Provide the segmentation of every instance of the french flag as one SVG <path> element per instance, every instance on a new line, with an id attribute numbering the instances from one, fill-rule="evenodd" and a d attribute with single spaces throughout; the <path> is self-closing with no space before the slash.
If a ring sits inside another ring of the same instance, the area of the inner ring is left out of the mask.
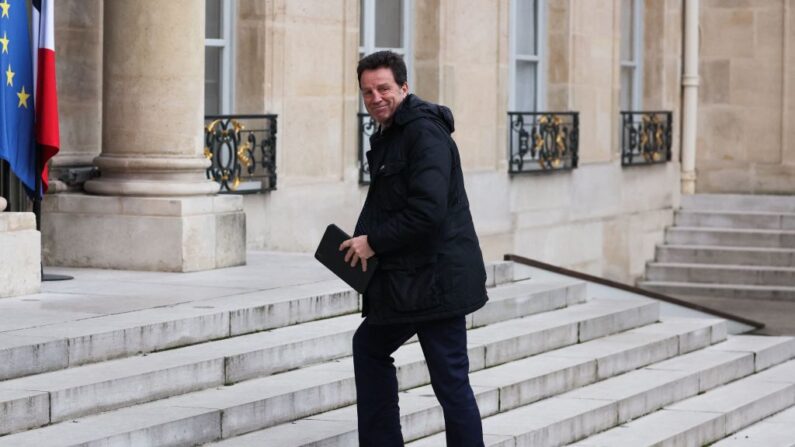
<path id="1" fill-rule="evenodd" d="M 38 145 L 42 184 L 42 193 L 48 189 L 48 170 L 47 163 L 59 150 L 59 123 L 56 78 L 54 34 L 54 0 L 32 0 L 33 65 L 35 112 L 35 134 Z"/>

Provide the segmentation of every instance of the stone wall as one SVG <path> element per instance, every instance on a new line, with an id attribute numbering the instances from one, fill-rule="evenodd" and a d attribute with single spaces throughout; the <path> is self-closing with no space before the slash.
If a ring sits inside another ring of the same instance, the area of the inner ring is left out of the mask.
<path id="1" fill-rule="evenodd" d="M 680 0 L 645 0 L 643 108 L 674 111 L 674 161 L 666 166 L 620 168 L 619 159 L 618 95 L 619 87 L 620 0 L 547 0 L 547 110 L 577 110 L 580 114 L 580 168 L 570 173 L 509 176 L 507 172 L 507 122 L 510 0 L 414 0 L 414 89 L 420 96 L 451 106 L 457 117 L 456 139 L 461 149 L 474 216 L 487 258 L 496 259 L 508 251 L 629 281 L 638 275 L 678 201 L 678 161 L 681 112 L 682 5 Z M 327 223 L 335 222 L 350 230 L 367 190 L 357 184 L 358 96 L 355 68 L 358 57 L 359 0 L 237 0 L 235 113 L 278 113 L 278 191 L 245 197 L 248 247 L 311 251 Z M 698 160 L 698 190 L 704 192 L 754 192 L 793 193 L 795 184 L 795 0 L 702 0 Z M 56 43 L 61 121 L 61 153 L 53 161 L 54 168 L 88 164 L 101 152 L 103 0 L 60 0 L 56 12 Z"/>
<path id="2" fill-rule="evenodd" d="M 547 109 L 555 111 L 565 111 L 571 109 L 571 62 L 572 52 L 570 46 L 572 42 L 572 18 L 568 0 L 547 0 L 547 55 L 548 59 L 547 82 Z"/>
<path id="3" fill-rule="evenodd" d="M 795 124 L 792 111 L 794 102 L 792 48 L 795 37 L 794 1 L 790 0 L 747 0 L 741 1 L 703 0 L 701 12 L 701 34 L 699 115 L 697 149 L 697 192 L 776 193 L 795 193 L 795 141 L 792 137 Z"/>
<path id="4" fill-rule="evenodd" d="M 279 114 L 279 148 L 290 148 L 280 151 L 278 161 L 280 186 L 313 183 L 325 179 L 342 180 L 345 165 L 355 159 L 355 152 L 341 150 L 344 146 L 353 148 L 356 134 L 350 131 L 356 123 L 356 93 L 355 74 L 344 67 L 355 67 L 357 56 L 358 28 L 357 0 L 311 0 L 298 2 L 282 0 L 260 2 L 243 0 L 239 5 L 239 18 L 243 25 L 238 31 L 238 41 L 257 39 L 257 44 L 250 42 L 239 45 L 237 61 L 252 61 L 253 69 L 263 74 L 251 73 L 239 79 L 236 90 L 241 108 L 237 112 L 266 112 Z M 238 72 L 247 71 L 247 65 L 238 65 Z"/>
<path id="5" fill-rule="evenodd" d="M 784 101 L 785 105 L 784 109 L 785 113 L 783 119 L 785 133 L 784 136 L 783 147 L 786 148 L 783 155 L 783 163 L 790 166 L 795 165 L 795 0 L 787 0 L 785 13 L 786 33 L 785 39 L 786 69 L 784 80 Z"/>
<path id="6" fill-rule="evenodd" d="M 574 2 L 572 10 L 572 32 L 571 65 L 572 72 L 571 89 L 572 94 L 571 109 L 580 112 L 581 163 L 600 162 L 607 162 L 616 158 L 619 148 L 618 137 L 619 59 L 619 33 L 620 25 L 619 2 L 611 0 L 595 0 L 588 2 Z"/>
<path id="7" fill-rule="evenodd" d="M 272 10 L 272 3 L 268 3 L 257 0 L 237 0 L 237 8 L 235 46 L 235 58 L 244 69 L 237 69 L 235 75 L 235 113 L 244 114 L 266 113 L 265 98 L 271 95 L 266 95 L 265 75 L 267 69 L 271 67 L 272 63 L 266 63 L 266 55 L 272 55 L 273 51 L 266 51 L 266 46 L 272 42 L 272 26 L 266 26 Z"/>
<path id="8" fill-rule="evenodd" d="M 627 282 L 631 282 L 643 273 L 645 262 L 653 258 L 655 244 L 660 243 L 665 226 L 672 224 L 672 204 L 679 201 L 678 191 L 669 186 L 678 181 L 678 166 L 674 164 L 622 169 L 618 162 L 586 164 L 571 172 L 548 175 L 521 175 L 509 176 L 501 172 L 470 172 L 467 176 L 467 188 L 472 205 L 473 214 L 485 257 L 491 260 L 500 259 L 504 253 L 512 252 L 551 263 Z"/>
<path id="9" fill-rule="evenodd" d="M 581 112 L 581 166 L 573 172 L 511 176 L 507 173 L 508 27 L 510 4 L 508 0 L 492 1 L 431 0 L 415 2 L 415 83 L 411 89 L 424 97 L 451 106 L 457 119 L 455 137 L 462 155 L 473 214 L 485 257 L 491 261 L 511 252 L 629 282 L 640 275 L 672 217 L 672 207 L 678 203 L 679 163 L 621 169 L 619 157 L 618 77 L 619 1 L 576 2 L 548 0 L 548 108 Z M 237 77 L 238 113 L 266 111 L 279 114 L 278 191 L 244 198 L 248 222 L 247 239 L 249 247 L 291 251 L 312 251 L 328 223 L 334 222 L 351 232 L 367 189 L 357 184 L 357 88 L 355 70 L 358 48 L 358 0 L 307 2 L 239 0 L 238 61 L 254 61 L 256 72 Z M 676 1 L 665 1 L 647 19 L 648 41 L 645 103 L 679 113 L 681 8 Z M 243 36 L 260 42 L 242 44 Z"/>
<path id="10" fill-rule="evenodd" d="M 504 159 L 504 134 L 498 130 L 500 122 L 505 120 L 506 103 L 507 97 L 503 88 L 507 73 L 502 73 L 497 58 L 507 57 L 507 34 L 500 31 L 505 25 L 504 12 L 507 8 L 507 2 L 484 2 L 477 0 L 442 0 L 440 18 L 441 39 L 440 64 L 442 68 L 439 79 L 440 89 L 439 101 L 452 109 L 456 118 L 456 140 L 461 150 L 462 164 L 469 170 L 496 169 L 499 159 Z"/>
<path id="11" fill-rule="evenodd" d="M 620 1 L 616 0 L 546 0 L 547 109 L 580 111 L 580 167 L 573 172 L 544 175 L 507 175 L 507 122 L 510 0 L 414 0 L 414 90 L 421 96 L 450 106 L 456 115 L 457 131 L 454 136 L 460 148 L 474 216 L 486 258 L 493 261 L 509 251 L 629 282 L 641 273 L 678 201 L 678 162 L 652 167 L 620 168 L 618 103 L 619 85 Z M 235 113 L 275 113 L 279 115 L 277 167 L 279 176 L 278 191 L 245 197 L 248 247 L 311 252 L 329 222 L 351 230 L 367 190 L 358 184 L 357 147 L 358 88 L 355 75 L 359 36 L 359 0 L 237 0 L 235 34 L 236 50 Z M 62 125 L 62 150 L 55 165 L 87 164 L 100 153 L 102 120 L 102 26 L 103 4 L 102 0 L 62 0 L 56 14 Z M 646 0 L 644 47 L 644 108 L 673 110 L 678 124 L 681 62 L 681 6 L 677 0 Z M 674 126 L 674 141 L 678 141 L 679 124 Z"/>
<path id="12" fill-rule="evenodd" d="M 683 12 L 680 0 L 644 0 L 644 30 L 643 43 L 644 47 L 643 74 L 643 110 L 673 110 L 675 124 L 673 130 L 673 158 L 679 160 L 679 154 L 681 111 L 682 45 L 683 38 L 682 34 Z"/>
<path id="13" fill-rule="evenodd" d="M 413 60 L 415 85 L 412 86 L 415 94 L 430 101 L 439 102 L 441 97 L 440 86 L 442 66 L 440 62 L 442 49 L 441 44 L 444 40 L 444 31 L 442 27 L 440 18 L 441 0 L 428 0 L 415 2 L 415 17 L 414 62 Z"/>

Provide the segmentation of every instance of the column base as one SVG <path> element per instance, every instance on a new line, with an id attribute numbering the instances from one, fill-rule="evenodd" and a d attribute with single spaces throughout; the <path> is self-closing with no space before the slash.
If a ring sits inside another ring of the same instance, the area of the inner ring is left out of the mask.
<path id="1" fill-rule="evenodd" d="M 38 293 L 40 289 L 41 279 L 41 239 L 40 234 L 36 229 L 35 216 L 31 213 L 22 213 L 0 212 L 0 253 L 12 255 L 0 256 L 0 298 Z"/>
<path id="2" fill-rule="evenodd" d="M 681 173 L 681 193 L 684 195 L 691 195 L 695 194 L 696 190 L 696 173 L 692 171 L 686 172 Z"/>
<path id="3" fill-rule="evenodd" d="M 191 180 L 181 182 L 173 179 L 165 180 L 127 179 L 123 178 L 115 179 L 106 177 L 85 181 L 84 187 L 85 191 L 93 194 L 111 196 L 128 196 L 161 197 L 212 195 L 219 191 L 219 183 L 201 178 L 197 181 Z"/>
<path id="4" fill-rule="evenodd" d="M 43 203 L 42 233 L 44 261 L 46 265 L 172 272 L 189 272 L 241 265 L 245 264 L 245 219 L 242 196 L 142 197 L 97 196 L 67 193 L 47 196 Z"/>
<path id="5" fill-rule="evenodd" d="M 219 184 L 206 178 L 205 172 L 212 162 L 204 157 L 169 157 L 140 154 L 119 155 L 103 154 L 95 159 L 94 163 L 102 173 L 101 177 L 86 181 L 84 187 L 86 192 L 99 195 L 161 197 L 207 195 L 215 195 L 219 190 Z"/>

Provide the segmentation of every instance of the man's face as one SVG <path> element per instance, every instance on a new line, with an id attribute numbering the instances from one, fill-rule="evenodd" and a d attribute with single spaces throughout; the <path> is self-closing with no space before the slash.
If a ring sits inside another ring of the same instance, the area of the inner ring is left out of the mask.
<path id="1" fill-rule="evenodd" d="M 360 86 L 361 93 L 363 97 L 364 104 L 369 114 L 379 123 L 383 125 L 390 122 L 398 106 L 408 94 L 408 85 L 404 84 L 400 87 L 396 82 L 390 68 L 382 67 L 371 70 L 364 70 L 361 75 Z"/>

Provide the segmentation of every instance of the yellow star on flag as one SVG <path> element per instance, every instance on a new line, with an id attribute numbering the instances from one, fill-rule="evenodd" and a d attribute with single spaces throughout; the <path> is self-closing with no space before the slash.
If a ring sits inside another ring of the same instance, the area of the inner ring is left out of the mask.
<path id="1" fill-rule="evenodd" d="M 8 48 L 9 40 L 7 37 L 6 32 L 4 32 L 3 37 L 4 38 L 0 38 L 0 44 L 2 44 L 2 53 L 4 53 L 8 54 Z"/>
<path id="2" fill-rule="evenodd" d="M 29 94 L 25 92 L 25 88 L 23 84 L 21 92 L 18 92 L 17 95 L 19 98 L 18 108 L 19 107 L 21 106 L 27 108 L 28 106 L 27 101 L 30 96 Z"/>
<path id="3" fill-rule="evenodd" d="M 0 8 L 2 8 L 2 16 L 0 17 L 9 17 L 9 12 L 8 12 L 11 5 L 6 1 L 8 0 L 3 0 L 3 3 L 0 3 Z"/>
<path id="4" fill-rule="evenodd" d="M 10 63 L 7 69 L 5 73 L 6 73 L 7 79 L 7 85 L 12 86 L 13 86 L 13 78 L 15 74 L 11 69 Z"/>

